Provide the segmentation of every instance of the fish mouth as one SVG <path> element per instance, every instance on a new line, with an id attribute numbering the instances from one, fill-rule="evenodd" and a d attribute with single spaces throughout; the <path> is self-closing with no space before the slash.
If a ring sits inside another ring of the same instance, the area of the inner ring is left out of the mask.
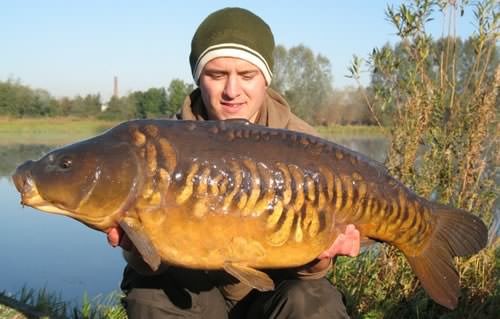
<path id="1" fill-rule="evenodd" d="M 21 195 L 21 205 L 31 207 L 45 212 L 67 216 L 74 219 L 82 222 L 92 228 L 99 230 L 106 228 L 104 225 L 110 224 L 115 216 L 115 214 L 105 217 L 98 217 L 92 218 L 92 217 L 68 210 L 55 203 L 50 202 L 44 199 L 40 194 L 32 177 L 27 173 L 25 174 L 15 174 L 12 178 L 17 188 Z"/>
<path id="2" fill-rule="evenodd" d="M 44 199 L 40 194 L 32 177 L 28 173 L 24 176 L 17 174 L 12 177 L 17 188 L 21 195 L 21 205 L 28 206 L 47 212 L 71 216 L 72 212 L 64 209 Z"/>
<path id="3" fill-rule="evenodd" d="M 12 179 L 17 190 L 22 194 L 29 194 L 34 185 L 34 183 L 30 173 L 30 167 L 35 162 L 31 161 L 27 161 L 18 167 L 16 171 L 12 177 Z"/>
<path id="4" fill-rule="evenodd" d="M 40 196 L 40 195 L 33 179 L 29 171 L 21 171 L 27 165 L 25 164 L 16 171 L 12 178 L 16 188 L 21 195 L 21 204 L 33 207 L 41 207 L 48 203 Z"/>

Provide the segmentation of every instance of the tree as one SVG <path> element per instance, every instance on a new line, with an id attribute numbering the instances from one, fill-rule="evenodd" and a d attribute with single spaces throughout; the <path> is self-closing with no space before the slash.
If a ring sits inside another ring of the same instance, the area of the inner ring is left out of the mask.
<path id="1" fill-rule="evenodd" d="M 68 97 L 63 97 L 57 101 L 57 109 L 56 113 L 59 115 L 64 116 L 68 116 L 71 112 L 73 101 Z"/>
<path id="2" fill-rule="evenodd" d="M 440 81 L 453 82 L 455 92 L 460 95 L 472 89 L 468 86 L 483 77 L 492 78 L 496 67 L 499 63 L 499 49 L 491 40 L 487 39 L 478 44 L 479 36 L 473 35 L 464 41 L 457 37 L 445 37 L 434 40 L 429 36 L 422 34 L 411 43 L 409 39 L 404 38 L 393 46 L 386 44 L 382 48 L 373 50 L 370 60 L 373 64 L 370 88 L 378 116 L 382 119 L 382 123 L 386 125 L 392 123 L 392 115 L 397 109 L 397 102 L 406 99 L 411 92 L 405 90 L 395 89 L 398 83 L 408 83 L 413 80 L 422 81 L 433 85 Z M 482 55 L 489 56 L 484 59 L 477 59 L 477 52 L 482 47 Z M 421 63 L 417 67 L 411 62 L 418 58 Z M 440 77 L 440 74 L 450 74 L 447 78 Z M 421 74 L 425 74 L 425 79 L 420 78 Z M 423 55 L 419 57 L 415 54 Z"/>
<path id="3" fill-rule="evenodd" d="M 79 116 L 79 117 L 94 116 L 100 112 L 102 103 L 99 94 L 88 94 L 84 97 L 80 96 L 81 95 L 76 96 L 70 104 L 68 115 Z"/>
<path id="4" fill-rule="evenodd" d="M 96 95 L 89 94 L 85 96 L 84 101 L 85 106 L 86 110 L 85 115 L 88 116 L 94 116 L 100 113 L 101 111 L 102 102 L 101 101 L 100 94 L 94 94 Z"/>
<path id="5" fill-rule="evenodd" d="M 330 61 L 325 57 L 319 54 L 315 55 L 312 50 L 302 45 L 293 47 L 288 50 L 279 44 L 275 50 L 274 57 L 275 62 L 273 67 L 274 78 L 271 86 L 283 94 L 291 106 L 293 111 L 300 117 L 309 122 L 315 123 L 315 114 L 327 103 L 333 91 L 332 86 L 332 78 Z"/>
<path id="6" fill-rule="evenodd" d="M 136 102 L 136 115 L 140 118 L 147 118 L 156 117 L 167 113 L 167 96 L 166 92 L 164 88 L 151 88 L 144 92 L 139 91 L 132 93 L 132 95 Z"/>
<path id="7" fill-rule="evenodd" d="M 370 113 L 361 89 L 351 87 L 347 87 L 340 90 L 334 90 L 328 103 L 326 104 L 315 113 L 315 123 L 322 125 L 329 125 L 333 124 L 344 125 L 371 125 L 375 124 L 373 118 Z"/>
<path id="8" fill-rule="evenodd" d="M 40 89 L 38 89 L 31 92 L 33 93 L 32 97 L 32 102 L 30 103 L 30 107 L 27 111 L 27 113 L 36 116 L 49 116 L 57 114 L 56 101 L 50 95 L 48 91 Z"/>
<path id="9" fill-rule="evenodd" d="M 46 90 L 36 89 L 37 90 L 32 89 L 28 86 L 23 85 L 18 81 L 9 80 L 6 82 L 0 82 L 0 115 L 5 115 L 18 117 L 33 116 L 47 116 L 55 114 L 57 109 L 55 100 Z"/>
<path id="10" fill-rule="evenodd" d="M 136 110 L 136 102 L 134 98 L 133 93 L 125 97 L 117 97 L 113 96 L 108 103 L 106 110 L 101 113 L 98 117 L 102 119 L 113 120 L 119 120 L 132 119 L 137 117 Z"/>
<path id="11" fill-rule="evenodd" d="M 10 80 L 6 82 L 0 82 L 0 115 L 7 115 L 16 116 L 18 112 L 17 113 L 16 96 L 16 84 Z"/>
<path id="12" fill-rule="evenodd" d="M 179 79 L 173 79 L 170 84 L 167 90 L 168 96 L 167 110 L 166 115 L 169 117 L 171 117 L 178 113 L 181 108 L 185 98 L 194 90 L 194 84 L 188 84 L 183 81 Z"/>

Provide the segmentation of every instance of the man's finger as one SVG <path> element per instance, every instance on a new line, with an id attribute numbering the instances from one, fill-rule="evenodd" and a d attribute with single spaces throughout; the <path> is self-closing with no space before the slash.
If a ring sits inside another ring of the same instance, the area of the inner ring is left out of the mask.
<path id="1" fill-rule="evenodd" d="M 347 226 L 345 231 L 348 238 L 348 242 L 351 246 L 346 254 L 347 255 L 353 257 L 357 256 L 359 254 L 360 250 L 360 234 L 358 230 L 356 229 L 354 225 L 351 224 L 347 225 Z"/>
<path id="2" fill-rule="evenodd" d="M 108 242 L 112 247 L 116 247 L 120 244 L 120 240 L 121 234 L 120 229 L 116 227 L 111 227 L 107 232 L 107 238 Z"/>

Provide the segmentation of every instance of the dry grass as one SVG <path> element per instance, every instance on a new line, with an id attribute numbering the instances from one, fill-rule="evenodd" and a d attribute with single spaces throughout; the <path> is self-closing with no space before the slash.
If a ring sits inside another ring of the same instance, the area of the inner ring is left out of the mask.
<path id="1" fill-rule="evenodd" d="M 474 41 L 475 60 L 461 79 L 457 75 L 455 40 L 453 29 L 461 3 L 457 1 L 442 2 L 449 22 L 450 35 L 442 49 L 432 45 L 432 40 L 425 32 L 425 23 L 431 11 L 436 9 L 436 4 L 426 0 L 420 1 L 415 0 L 410 5 L 388 10 L 388 20 L 393 22 L 401 38 L 405 69 L 391 50 L 374 50 L 369 67 L 383 79 L 383 86 L 375 88 L 374 109 L 391 104 L 395 110 L 390 135 L 391 144 L 386 164 L 393 175 L 422 196 L 436 201 L 465 209 L 481 217 L 487 225 L 491 225 L 499 190 L 495 180 L 498 161 L 497 110 L 500 81 L 500 67 L 490 65 L 498 36 L 498 9 L 493 1 L 482 1 L 475 5 L 478 28 Z M 462 297 L 456 310 L 449 311 L 431 301 L 419 286 L 403 257 L 394 250 L 383 247 L 377 251 L 377 258 L 367 255 L 353 261 L 347 260 L 338 264 L 332 279 L 347 292 L 350 313 L 357 318 L 497 318 L 500 307 L 499 268 L 500 248 L 498 242 L 490 238 L 491 245 L 473 257 L 457 259 L 456 263 L 461 277 Z M 426 67 L 439 60 L 437 70 Z M 351 69 L 354 73 L 360 66 L 355 64 Z M 360 75 L 353 74 L 354 79 Z"/>

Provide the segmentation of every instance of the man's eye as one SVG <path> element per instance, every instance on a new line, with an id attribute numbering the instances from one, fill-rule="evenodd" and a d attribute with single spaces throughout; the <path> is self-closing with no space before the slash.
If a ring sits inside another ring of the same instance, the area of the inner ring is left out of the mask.
<path id="1" fill-rule="evenodd" d="M 254 78 L 256 74 L 254 73 L 246 73 L 242 75 L 242 78 L 245 80 L 250 80 Z"/>
<path id="2" fill-rule="evenodd" d="M 224 74 L 222 73 L 211 73 L 210 76 L 211 78 L 216 79 L 220 79 L 224 77 Z"/>

